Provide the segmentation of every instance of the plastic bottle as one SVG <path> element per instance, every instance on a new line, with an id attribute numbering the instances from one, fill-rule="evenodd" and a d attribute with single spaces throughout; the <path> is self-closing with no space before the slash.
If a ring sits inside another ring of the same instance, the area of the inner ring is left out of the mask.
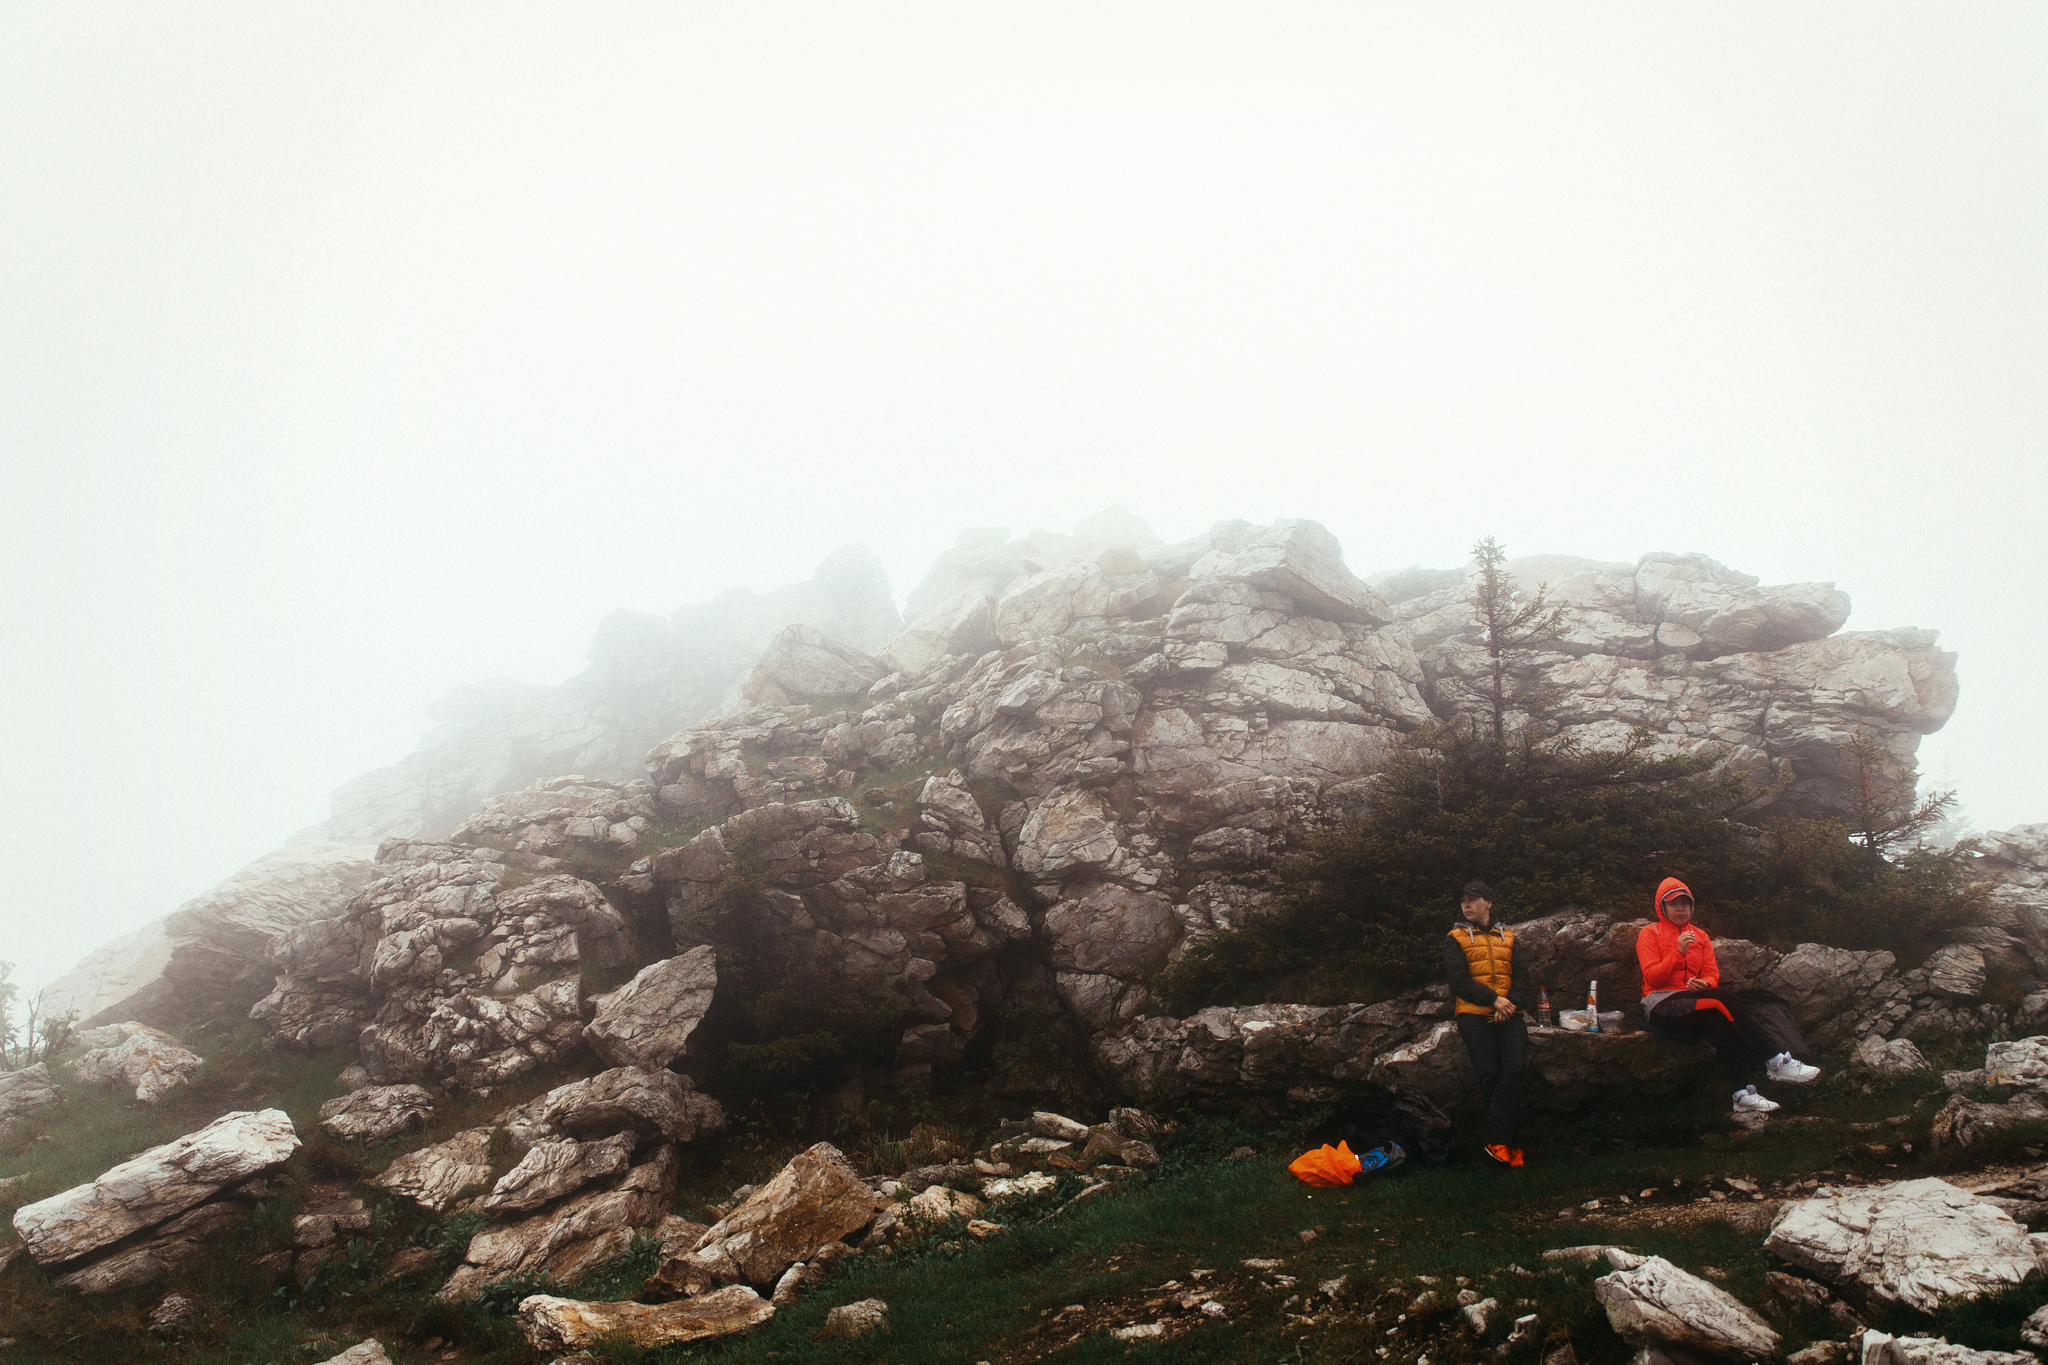
<path id="1" fill-rule="evenodd" d="M 1589 1019 L 1587 1032 L 1601 1032 L 1599 1017 L 1598 986 L 1597 979 L 1593 979 L 1589 986 L 1588 1009 Z"/>
<path id="2" fill-rule="evenodd" d="M 1551 1028 L 1553 1020 L 1552 1008 L 1547 996 L 1547 989 L 1540 987 L 1537 1017 L 1538 1026 L 1544 1028 Z"/>

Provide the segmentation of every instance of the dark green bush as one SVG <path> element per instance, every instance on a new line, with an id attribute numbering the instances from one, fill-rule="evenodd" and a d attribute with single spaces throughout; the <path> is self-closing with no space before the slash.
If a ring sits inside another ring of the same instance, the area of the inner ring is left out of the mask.
<path id="1" fill-rule="evenodd" d="M 1656 884 L 1675 875 L 1694 888 L 1709 932 L 1787 945 L 1807 938 L 1855 948 L 1886 948 L 1915 961 L 1947 930 L 1981 912 L 1982 892 L 1974 883 L 1972 850 L 1916 849 L 1891 857 L 1855 842 L 1843 825 L 1826 820 L 1739 821 L 1767 796 L 1740 777 L 1713 774 L 1716 753 L 1655 757 L 1650 732 L 1638 731 L 1617 749 L 1588 748 L 1568 739 L 1528 737 L 1501 742 L 1455 722 L 1412 735 L 1396 750 L 1352 821 L 1321 836 L 1284 868 L 1285 892 L 1273 912 L 1197 943 L 1153 983 L 1170 1008 L 1183 1012 L 1211 1004 L 1268 1001 L 1327 1003 L 1374 999 L 1437 977 L 1441 937 L 1457 915 L 1458 890 L 1467 880 L 1486 880 L 1496 891 L 1499 911 L 1515 922 L 1574 905 L 1633 918 L 1647 916 Z"/>

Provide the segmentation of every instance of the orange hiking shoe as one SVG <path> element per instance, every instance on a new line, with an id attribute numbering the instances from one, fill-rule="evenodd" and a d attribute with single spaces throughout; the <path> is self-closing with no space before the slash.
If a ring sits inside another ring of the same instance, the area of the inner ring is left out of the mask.
<path id="1" fill-rule="evenodd" d="M 1513 1155 L 1508 1147 L 1502 1144 L 1490 1144 L 1483 1147 L 1484 1154 L 1495 1163 L 1505 1166 L 1510 1166 L 1514 1164 Z"/>
<path id="2" fill-rule="evenodd" d="M 1509 1164 L 1514 1168 L 1522 1168 L 1525 1164 L 1523 1150 L 1518 1147 L 1509 1148 Z"/>

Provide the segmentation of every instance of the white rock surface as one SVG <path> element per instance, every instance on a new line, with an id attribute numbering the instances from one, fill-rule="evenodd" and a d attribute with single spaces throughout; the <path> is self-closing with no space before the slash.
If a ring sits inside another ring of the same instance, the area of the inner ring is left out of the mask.
<path id="1" fill-rule="evenodd" d="M 490 1149 L 493 1129 L 480 1127 L 461 1131 L 445 1141 L 400 1155 L 373 1181 L 377 1184 L 409 1198 L 437 1213 L 448 1208 L 464 1188 L 488 1184 L 491 1174 Z"/>
<path id="2" fill-rule="evenodd" d="M 435 1106 L 432 1094 L 418 1085 L 404 1084 L 388 1086 L 366 1086 L 322 1103 L 319 1112 L 322 1128 L 329 1136 L 344 1140 L 380 1141 L 426 1125 L 434 1114 Z"/>
<path id="3" fill-rule="evenodd" d="M 1781 1258 L 1836 1285 L 1858 1285 L 1878 1308 L 1900 1304 L 1930 1313 L 1947 1300 L 1992 1292 L 2039 1278 L 2042 1272 L 2025 1232 L 2006 1212 L 1938 1178 L 1926 1178 L 1848 1191 L 1831 1197 L 1805 1199 L 1787 1205 L 1767 1238 L 1766 1247 Z"/>
<path id="4" fill-rule="evenodd" d="M 369 1338 L 320 1363 L 320 1365 L 391 1365 L 390 1358 L 377 1338 Z"/>
<path id="5" fill-rule="evenodd" d="M 2032 1354 L 1981 1350 L 1950 1343 L 1944 1338 L 1915 1337 L 1911 1336 L 1895 1337 L 1873 1329 L 1864 1334 L 1859 1365 L 2039 1365 Z"/>
<path id="6" fill-rule="evenodd" d="M 886 1302 L 871 1298 L 835 1307 L 827 1313 L 824 1331 L 831 1336 L 844 1339 L 855 1339 L 886 1328 L 888 1311 Z"/>
<path id="7" fill-rule="evenodd" d="M 1728 1293 L 1654 1255 L 1631 1270 L 1618 1270 L 1595 1281 L 1594 1291 L 1616 1332 L 1631 1345 L 1662 1348 L 1717 1360 L 1740 1361 L 1769 1360 L 1777 1354 L 1781 1338 L 1759 1315 Z"/>
<path id="8" fill-rule="evenodd" d="M 138 1231 L 164 1223 L 227 1188 L 281 1166 L 300 1145 L 288 1115 L 280 1109 L 228 1113 L 198 1131 L 149 1150 L 109 1169 L 94 1181 L 16 1210 L 12 1223 L 38 1264 L 50 1265 L 75 1260 Z"/>
<path id="9" fill-rule="evenodd" d="M 660 1069 L 685 1053 L 691 1036 L 710 1007 L 717 983 L 715 951 L 706 944 L 643 968 L 630 982 L 596 1000 L 596 1014 L 583 1033 L 593 1050 L 609 1065 Z"/>
<path id="10" fill-rule="evenodd" d="M 66 1096 L 51 1077 L 46 1063 L 38 1062 L 31 1066 L 11 1071 L 0 1072 L 0 1138 L 4 1138 L 15 1126 L 36 1112 L 62 1104 Z"/>
<path id="11" fill-rule="evenodd" d="M 1853 1064 L 1881 1076 L 1894 1077 L 1908 1074 L 1914 1071 L 1932 1069 L 1918 1047 L 1909 1039 L 1886 1040 L 1873 1034 L 1865 1036 L 1857 1046 L 1853 1055 Z"/>
<path id="12" fill-rule="evenodd" d="M 549 1295 L 532 1295 L 521 1302 L 517 1311 L 521 1327 L 532 1346 L 541 1351 L 577 1351 L 604 1338 L 617 1338 L 643 1349 L 722 1336 L 767 1322 L 777 1310 L 747 1285 L 735 1285 L 697 1297 L 653 1306 L 630 1302 L 602 1303 L 570 1300 Z"/>
<path id="13" fill-rule="evenodd" d="M 654 1282 L 673 1292 L 699 1292 L 715 1284 L 740 1282 L 771 1285 L 790 1264 L 808 1260 L 818 1247 L 843 1240 L 871 1221 L 883 1200 L 854 1173 L 838 1149 L 820 1142 L 797 1156 L 739 1207 L 703 1234 L 697 1245 L 682 1257 L 663 1263 Z"/>

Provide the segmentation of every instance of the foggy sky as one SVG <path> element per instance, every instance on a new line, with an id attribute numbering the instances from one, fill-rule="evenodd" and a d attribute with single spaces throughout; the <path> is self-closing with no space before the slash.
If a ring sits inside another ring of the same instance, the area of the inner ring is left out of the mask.
<path id="1" fill-rule="evenodd" d="M 2033 4 L 1411 5 L 13 5 L 0 6 L 0 545 L 4 559 L 0 957 L 45 980 L 323 817 L 332 788 L 411 749 L 427 703 L 465 679 L 572 675 L 599 617 L 799 579 L 840 543 L 866 542 L 901 596 L 962 526 L 1054 527 L 1123 501 L 1171 541 L 1225 518 L 1315 517 L 1341 537 L 1354 570 L 1455 564 L 1482 534 L 1521 554 L 1701 551 L 1769 581 L 1834 580 L 1854 597 L 1853 629 L 1930 625 L 1961 655 L 1962 707 L 1922 760 L 1983 828 L 2048 819 L 2039 699 L 2048 601 L 2032 552 L 2043 500 L 2048 12 Z"/>

